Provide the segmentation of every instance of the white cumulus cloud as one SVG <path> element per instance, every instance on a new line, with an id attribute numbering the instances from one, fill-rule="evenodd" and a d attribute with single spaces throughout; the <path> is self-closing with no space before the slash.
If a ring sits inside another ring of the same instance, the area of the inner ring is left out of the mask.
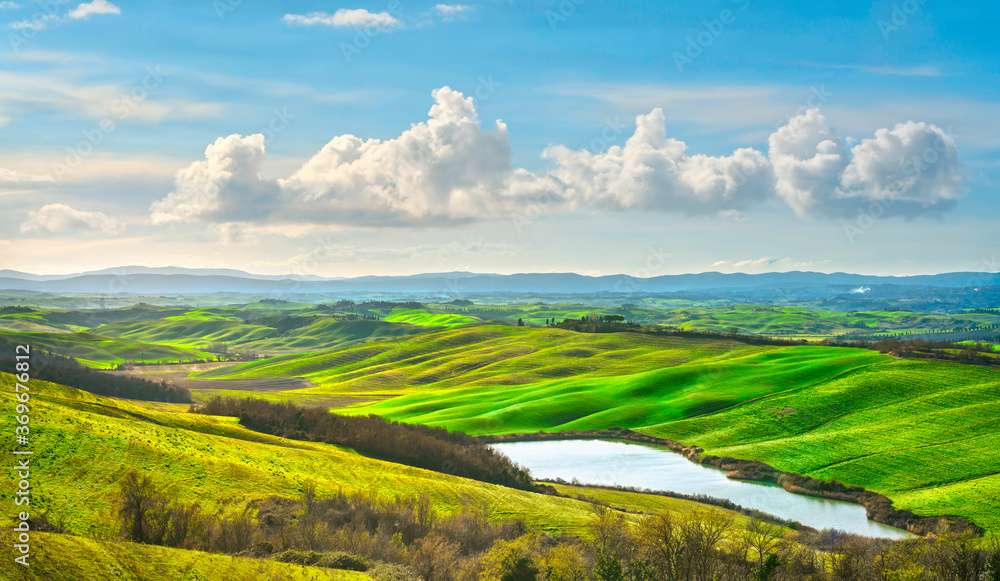
<path id="1" fill-rule="evenodd" d="M 75 232 L 101 232 L 107 234 L 113 234 L 121 229 L 121 223 L 101 212 L 94 211 L 90 212 L 78 210 L 63 204 L 47 204 L 37 211 L 30 211 L 27 219 L 21 226 L 21 231 L 27 233 L 31 232 L 60 234 Z"/>
<path id="2" fill-rule="evenodd" d="M 936 126 L 912 121 L 877 130 L 873 138 L 863 139 L 848 150 L 847 144 L 829 124 L 817 108 L 796 117 L 769 137 L 769 157 L 774 169 L 777 193 L 797 214 L 825 217 L 846 217 L 878 200 L 886 215 L 911 216 L 950 209 L 962 192 L 959 160 L 956 146 L 952 137 Z"/>
<path id="3" fill-rule="evenodd" d="M 368 139 L 348 134 L 336 136 L 287 178 L 268 181 L 259 177 L 265 154 L 263 135 L 220 137 L 205 150 L 205 158 L 176 173 L 174 191 L 151 206 L 152 222 L 195 221 L 213 223 L 332 224 L 364 226 L 438 226 L 564 210 L 645 211 L 744 219 L 753 207 L 779 200 L 801 216 L 842 219 L 879 199 L 885 215 L 909 216 L 939 213 L 950 208 L 961 194 L 960 166 L 954 141 L 944 130 L 924 123 L 908 122 L 874 132 L 875 137 L 846 142 L 816 109 L 797 116 L 770 136 L 768 153 L 745 147 L 719 157 L 689 152 L 686 143 L 668 136 L 662 109 L 637 116 L 635 130 L 625 143 L 597 153 L 553 144 L 542 153 L 550 166 L 536 173 L 513 165 L 508 126 L 499 120 L 483 128 L 471 97 L 446 87 L 435 90 L 428 118 L 390 139 Z M 755 266 L 764 263 L 741 261 L 738 266 Z"/>
<path id="4" fill-rule="evenodd" d="M 71 19 L 88 19 L 91 15 L 112 14 L 121 14 L 120 8 L 114 4 L 105 0 L 94 0 L 88 3 L 81 3 L 74 9 L 68 12 L 66 16 Z"/>
<path id="5" fill-rule="evenodd" d="M 394 28 L 400 28 L 404 26 L 403 22 L 387 12 L 374 13 L 364 9 L 348 9 L 340 8 L 332 15 L 325 12 L 313 12 L 305 15 L 287 14 L 282 18 L 286 23 L 309 26 L 316 25 L 322 25 L 336 27 L 355 27 L 376 26 L 387 31 Z"/>
<path id="6" fill-rule="evenodd" d="M 566 197 L 574 203 L 590 205 L 602 210 L 651 210 L 698 214 L 740 211 L 765 200 L 773 189 L 769 165 L 765 156 L 756 150 L 748 148 L 737 149 L 731 156 L 715 157 L 700 154 L 688 155 L 686 143 L 666 136 L 665 119 L 661 109 L 654 109 L 650 114 L 637 116 L 635 133 L 628 139 L 624 147 L 612 146 L 606 152 L 592 153 L 585 150 L 574 151 L 562 146 L 549 147 L 543 155 L 557 164 L 550 175 L 566 187 Z"/>
<path id="7" fill-rule="evenodd" d="M 280 192 L 276 184 L 260 179 L 259 174 L 265 152 L 263 134 L 256 134 L 245 137 L 234 135 L 218 139 L 206 148 L 204 160 L 198 161 L 177 172 L 175 179 L 175 190 L 151 205 L 151 220 L 156 224 L 178 221 L 252 221 L 267 217 L 280 201 Z"/>

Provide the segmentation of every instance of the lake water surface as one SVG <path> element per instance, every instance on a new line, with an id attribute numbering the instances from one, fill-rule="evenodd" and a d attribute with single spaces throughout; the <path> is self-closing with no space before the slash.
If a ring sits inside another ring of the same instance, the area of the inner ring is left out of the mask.
<path id="1" fill-rule="evenodd" d="M 861 505 L 789 493 L 778 486 L 730 480 L 723 471 L 690 462 L 679 454 L 663 448 L 638 443 L 597 440 L 558 440 L 552 441 L 501 443 L 491 445 L 528 470 L 537 478 L 561 478 L 567 481 L 577 480 L 583 484 L 618 485 L 669 491 L 692 495 L 701 494 L 729 500 L 744 507 L 756 509 L 782 518 L 794 520 L 817 529 L 833 528 L 871 537 L 898 538 L 909 536 L 907 532 L 868 520 L 865 509 Z"/>

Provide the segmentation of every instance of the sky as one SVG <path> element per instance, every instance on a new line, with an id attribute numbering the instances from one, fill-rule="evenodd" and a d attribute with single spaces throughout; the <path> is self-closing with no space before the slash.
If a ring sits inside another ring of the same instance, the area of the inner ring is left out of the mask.
<path id="1" fill-rule="evenodd" d="M 446 4 L 406 0 L 258 2 L 227 0 L 170 2 L 0 0 L 0 267 L 40 274 L 70 273 L 126 265 L 234 268 L 262 274 L 353 276 L 455 271 L 657 275 L 694 272 L 763 272 L 801 270 L 901 275 L 959 271 L 996 271 L 1000 246 L 1000 53 L 995 42 L 1000 16 L 990 3 L 927 0 L 821 3 L 726 0 L 711 2 L 486 1 Z"/>

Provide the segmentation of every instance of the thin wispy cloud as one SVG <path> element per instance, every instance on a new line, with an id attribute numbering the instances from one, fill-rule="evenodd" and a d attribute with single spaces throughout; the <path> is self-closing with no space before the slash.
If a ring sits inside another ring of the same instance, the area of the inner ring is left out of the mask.
<path id="1" fill-rule="evenodd" d="M 405 27 L 403 22 L 387 12 L 374 13 L 364 9 L 348 9 L 342 8 L 331 14 L 324 12 L 313 12 L 305 15 L 293 14 L 287 14 L 281 19 L 290 25 L 313 26 L 319 25 L 340 28 L 350 27 L 361 28 L 368 26 L 374 26 L 387 30 Z"/>
<path id="2" fill-rule="evenodd" d="M 441 4 L 437 4 L 432 9 L 440 18 L 446 22 L 450 22 L 467 14 L 471 9 L 471 7 L 467 5 L 457 4 L 453 5 Z"/>
<path id="3" fill-rule="evenodd" d="M 82 211 L 63 204 L 50 204 L 43 206 L 40 210 L 30 212 L 27 220 L 21 226 L 21 233 L 42 233 L 64 235 L 76 233 L 97 232 L 105 234 L 112 234 L 117 232 L 123 227 L 118 221 L 101 212 L 95 211 Z"/>
<path id="4" fill-rule="evenodd" d="M 854 70 L 881 75 L 924 77 L 942 77 L 949 74 L 937 66 L 933 65 L 922 65 L 907 67 L 903 67 L 883 65 L 834 65 L 834 68 Z"/>
<path id="5" fill-rule="evenodd" d="M 54 180 L 51 175 L 32 175 L 4 168 L 0 168 L 0 183 L 9 182 L 50 182 Z"/>
<path id="6" fill-rule="evenodd" d="M 66 20 L 86 20 L 95 15 L 117 15 L 121 14 L 120 8 L 107 0 L 93 0 L 92 2 L 79 4 L 76 8 L 69 11 L 62 17 L 54 13 L 54 9 L 50 8 L 48 13 L 37 13 L 32 18 L 11 22 L 8 26 L 14 30 L 27 31 L 41 31 L 46 30 L 52 25 L 59 24 Z M 9 9 L 21 7 L 13 2 L 0 2 L 0 9 Z"/>

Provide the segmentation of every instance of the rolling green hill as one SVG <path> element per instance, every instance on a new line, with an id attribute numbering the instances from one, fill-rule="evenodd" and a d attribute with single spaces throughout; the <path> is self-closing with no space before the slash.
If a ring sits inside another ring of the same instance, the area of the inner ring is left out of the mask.
<path id="1" fill-rule="evenodd" d="M 452 327 L 480 321 L 478 319 L 463 315 L 455 314 L 437 313 L 429 312 L 424 309 L 415 309 L 395 308 L 389 316 L 385 317 L 386 321 L 403 323 L 407 323 L 415 325 L 435 327 Z"/>
<path id="2" fill-rule="evenodd" d="M 292 316 L 264 317 L 246 322 L 225 310 L 217 313 L 202 310 L 152 321 L 133 321 L 108 324 L 96 328 L 94 332 L 108 336 L 162 344 L 204 349 L 214 342 L 227 342 L 232 349 L 249 350 L 276 354 L 297 353 L 327 349 L 340 345 L 362 342 L 370 340 L 414 334 L 426 330 L 420 326 L 369 319 L 346 320 L 331 317 L 309 316 Z"/>
<path id="3" fill-rule="evenodd" d="M 994 499 L 1000 494 L 1000 437 L 994 427 L 1000 412 L 1000 370 L 949 363 L 897 359 L 868 350 L 811 346 L 750 348 L 725 350 L 713 357 L 673 354 L 673 362 L 656 350 L 619 354 L 613 365 L 569 369 L 564 377 L 545 378 L 547 371 L 581 363 L 561 349 L 540 349 L 550 330 L 510 328 L 522 337 L 519 355 L 503 358 L 493 337 L 471 345 L 455 344 L 432 355 L 418 350 L 429 336 L 412 339 L 409 357 L 391 357 L 407 351 L 402 343 L 384 353 L 339 352 L 287 362 L 287 369 L 310 362 L 316 365 L 307 376 L 326 382 L 314 390 L 378 390 L 381 381 L 405 395 L 352 409 L 348 413 L 374 413 L 398 420 L 448 427 L 475 433 L 510 433 L 623 426 L 703 447 L 706 453 L 761 460 L 783 470 L 864 486 L 893 498 L 899 506 L 923 514 L 957 514 L 992 530 L 1000 530 Z M 612 338 L 607 335 L 583 335 L 575 341 L 606 346 L 605 355 L 616 356 L 612 345 L 648 339 L 621 334 Z M 487 372 L 503 370 L 507 365 L 526 370 L 502 381 Z M 487 352 L 498 360 L 478 363 Z M 452 340 L 469 336 L 453 330 Z M 697 341 L 677 349 L 696 349 Z"/>
<path id="4" fill-rule="evenodd" d="M 125 542 L 101 540 L 86 537 L 35 532 L 31 566 L 26 569 L 9 559 L 0 560 L 0 577 L 6 580 L 54 580 L 68 579 L 92 581 L 119 581 L 123 579 L 138 581 L 223 581 L 265 579 L 277 581 L 370 581 L 370 577 L 362 573 L 317 568 L 268 560 L 239 557 Z M 11 532 L 5 529 L 0 535 L 3 545 L 10 548 L 13 544 Z"/>
<path id="5" fill-rule="evenodd" d="M 860 485 L 890 496 L 897 506 L 925 514 L 954 514 L 967 517 L 989 530 L 1000 531 L 1000 516 L 995 503 L 1000 494 L 1000 434 L 996 429 L 996 418 L 1000 416 L 1000 370 L 948 363 L 897 360 L 882 356 L 877 363 L 810 385 L 802 385 L 773 396 L 711 414 L 644 427 L 642 431 L 703 446 L 707 453 L 762 460 L 780 469 Z"/>
<path id="6" fill-rule="evenodd" d="M 730 358 L 686 362 L 669 367 L 608 377 L 571 377 L 504 386 L 501 390 L 492 385 L 473 385 L 449 390 L 427 390 L 359 408 L 360 412 L 378 414 L 403 421 L 439 425 L 472 433 L 522 433 L 539 431 L 601 429 L 614 426 L 641 427 L 700 415 L 801 386 L 813 384 L 877 362 L 881 355 L 865 350 L 807 347 L 791 347 Z"/>
<path id="7" fill-rule="evenodd" d="M 29 344 L 38 351 L 46 351 L 67 357 L 72 357 L 89 366 L 100 368 L 112 367 L 116 364 L 125 361 L 153 363 L 183 361 L 206 359 L 214 359 L 215 355 L 195 349 L 126 339 L 120 339 L 102 336 L 89 332 L 65 333 L 17 333 L 0 331 L 0 346 L 9 346 L 20 344 Z"/>
<path id="8" fill-rule="evenodd" d="M 561 378 L 572 380 L 593 377 L 610 377 L 670 367 L 695 360 L 738 357 L 770 351 L 774 347 L 750 346 L 736 341 L 657 336 L 632 333 L 587 334 L 551 328 L 536 328 L 481 324 L 436 331 L 419 335 L 348 347 L 322 353 L 278 358 L 208 371 L 194 376 L 201 378 L 234 379 L 304 377 L 319 386 L 302 392 L 351 394 L 362 393 L 394 395 L 468 385 L 524 385 Z"/>
<path id="9" fill-rule="evenodd" d="M 206 513 L 227 515 L 240 510 L 247 502 L 273 495 L 297 498 L 306 482 L 313 483 L 320 495 L 367 490 L 383 499 L 429 495 L 440 513 L 449 514 L 468 504 L 487 504 L 492 518 L 522 517 L 533 529 L 582 534 L 593 513 L 589 504 L 577 500 L 531 493 L 368 458 L 338 446 L 272 437 L 240 427 L 235 419 L 185 413 L 186 407 L 152 403 L 146 405 L 100 397 L 50 383 L 33 382 L 32 426 L 33 468 L 39 476 L 32 507 L 38 511 L 50 509 L 53 518 L 64 518 L 69 531 L 83 535 L 109 534 L 115 530 L 109 511 L 118 479 L 131 469 L 153 474 L 182 503 L 198 502 Z M 7 470 L 0 495 L 5 503 L 12 498 L 11 474 Z M 13 376 L 0 372 L 0 390 L 13 391 Z M 13 436 L 8 413 L 0 421 L 6 442 Z M 10 513 L 0 514 L 0 526 L 10 526 Z"/>
<path id="10" fill-rule="evenodd" d="M 1000 370 L 952 363 L 897 359 L 868 350 L 820 346 L 762 347 L 726 340 L 661 337 L 631 333 L 585 334 L 554 329 L 484 325 L 468 326 L 323 353 L 215 370 L 223 378 L 302 376 L 318 386 L 280 394 L 289 399 L 309 393 L 398 395 L 380 402 L 349 408 L 343 413 L 379 414 L 396 420 L 428 424 L 482 434 L 626 427 L 704 447 L 707 453 L 762 460 L 781 469 L 862 486 L 890 496 L 899 506 L 923 514 L 957 514 L 993 530 L 1000 530 L 1000 519 L 992 499 L 1000 493 L 1000 437 L 993 426 L 1000 415 Z"/>

